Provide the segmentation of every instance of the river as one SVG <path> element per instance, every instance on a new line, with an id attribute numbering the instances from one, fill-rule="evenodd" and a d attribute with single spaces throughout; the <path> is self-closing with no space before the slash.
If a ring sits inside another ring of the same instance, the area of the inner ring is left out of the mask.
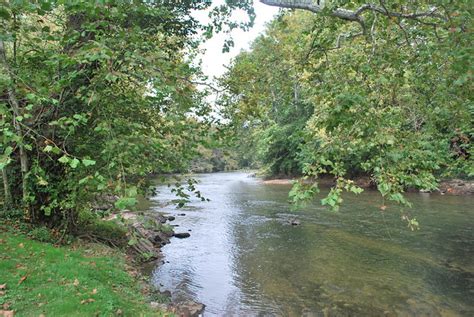
<path id="1" fill-rule="evenodd" d="M 186 207 L 178 209 L 173 205 L 164 205 L 175 198 L 167 186 L 158 187 L 158 194 L 150 200 L 148 208 L 175 216 L 175 232 L 188 232 L 192 235 L 186 239 L 173 238 L 171 243 L 162 248 L 165 262 L 153 271 L 153 283 L 162 290 L 172 290 L 174 300 L 190 299 L 206 304 L 205 316 L 474 316 L 474 197 L 444 196 L 437 194 L 406 194 L 414 206 L 408 212 L 420 222 L 420 230 L 412 232 L 400 218 L 400 209 L 390 205 L 385 211 L 381 211 L 382 199 L 376 192 L 367 191 L 358 196 L 348 194 L 340 211 L 334 214 L 316 202 L 301 210 L 293 211 L 288 203 L 289 185 L 268 185 L 244 172 L 198 174 L 198 188 L 211 202 L 203 202 L 195 198 Z M 296 227 L 289 223 L 296 219 L 302 223 Z"/>

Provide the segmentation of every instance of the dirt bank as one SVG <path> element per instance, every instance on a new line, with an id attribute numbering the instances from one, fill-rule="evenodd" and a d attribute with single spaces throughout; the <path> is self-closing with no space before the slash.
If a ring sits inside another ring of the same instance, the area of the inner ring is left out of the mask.
<path id="1" fill-rule="evenodd" d="M 451 179 L 449 180 L 443 180 L 439 182 L 438 190 L 435 190 L 432 192 L 437 193 L 451 195 L 474 195 L 474 180 Z M 262 183 L 268 185 L 291 185 L 293 182 L 298 180 L 298 178 L 271 178 L 262 180 Z M 371 188 L 376 189 L 375 183 L 368 177 L 360 177 L 353 180 L 357 185 L 363 188 Z M 323 187 L 329 187 L 335 185 L 335 180 L 330 178 L 322 178 L 318 180 L 319 185 Z M 409 189 L 406 191 L 415 192 L 426 192 L 426 191 L 415 189 Z M 304 182 L 308 184 L 312 182 L 311 180 L 305 180 Z"/>

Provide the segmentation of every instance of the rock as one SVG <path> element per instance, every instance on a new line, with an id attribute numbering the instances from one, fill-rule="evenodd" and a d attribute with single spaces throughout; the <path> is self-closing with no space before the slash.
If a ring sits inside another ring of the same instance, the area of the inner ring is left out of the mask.
<path id="1" fill-rule="evenodd" d="M 186 216 L 186 214 L 185 213 L 182 213 L 178 214 L 178 216 Z"/>
<path id="2" fill-rule="evenodd" d="M 170 291 L 168 290 L 164 290 L 166 291 L 160 292 L 161 295 L 166 297 L 171 298 L 172 295 Z"/>
<path id="3" fill-rule="evenodd" d="M 168 216 L 167 220 L 168 218 L 168 221 L 174 221 L 176 218 L 173 216 Z"/>
<path id="4" fill-rule="evenodd" d="M 173 236 L 177 238 L 180 238 L 181 239 L 190 237 L 190 234 L 186 232 L 184 233 L 175 233 Z"/>
<path id="5" fill-rule="evenodd" d="M 132 221 L 136 220 L 137 216 L 138 215 L 129 211 L 122 211 L 124 212 L 117 213 L 113 213 L 108 216 L 103 218 L 103 220 L 108 221 L 115 220 L 120 218 L 128 221 Z"/>
<path id="6" fill-rule="evenodd" d="M 119 199 L 119 197 L 115 195 L 104 194 L 102 195 L 97 195 L 99 196 L 95 197 L 95 201 L 92 204 L 92 208 L 95 210 L 107 210 L 112 209 L 116 206 L 114 206 L 115 202 Z"/>
<path id="7" fill-rule="evenodd" d="M 369 188 L 374 187 L 374 183 L 372 179 L 370 177 L 366 176 L 362 176 L 355 179 L 355 185 L 356 185 L 362 188 Z"/>
<path id="8" fill-rule="evenodd" d="M 134 221 L 128 225 L 131 232 L 132 231 L 136 241 L 130 247 L 133 251 L 143 259 L 150 261 L 157 259 L 159 256 L 159 247 L 163 246 L 170 242 L 169 239 L 173 234 L 173 232 L 164 232 L 160 231 L 161 223 L 166 222 L 167 218 L 160 214 L 156 213 L 151 213 L 128 221 Z"/>
<path id="9" fill-rule="evenodd" d="M 167 309 L 167 305 L 158 303 L 159 302 L 150 302 L 150 304 L 149 304 L 153 310 L 154 309 L 164 311 L 168 310 Z"/>
<path id="10" fill-rule="evenodd" d="M 453 179 L 451 180 L 447 180 L 440 182 L 439 187 L 439 191 L 442 193 L 452 195 L 470 195 L 474 194 L 474 181 L 470 180 Z"/>
<path id="11" fill-rule="evenodd" d="M 169 236 L 166 234 L 162 232 L 159 232 L 154 236 L 153 241 L 154 243 L 164 245 L 170 242 L 169 240 Z"/>
<path id="12" fill-rule="evenodd" d="M 290 224 L 294 226 L 300 225 L 301 224 L 300 220 L 296 219 L 294 219 L 290 221 Z"/>
<path id="13" fill-rule="evenodd" d="M 171 307 L 171 311 L 175 313 L 177 316 L 184 317 L 197 317 L 201 315 L 204 311 L 205 307 L 205 305 L 201 303 L 197 303 L 192 301 L 185 301 L 187 302 L 183 302 L 172 304 Z"/>
<path id="14" fill-rule="evenodd" d="M 144 218 L 143 221 L 148 223 L 153 224 L 159 223 L 162 224 L 166 223 L 167 219 L 168 218 L 159 213 L 151 213 L 153 214 L 149 214 L 143 217 Z"/>

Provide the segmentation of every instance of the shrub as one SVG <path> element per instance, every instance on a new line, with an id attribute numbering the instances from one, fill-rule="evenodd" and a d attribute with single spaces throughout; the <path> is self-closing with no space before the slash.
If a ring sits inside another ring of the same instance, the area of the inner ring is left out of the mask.
<path id="1" fill-rule="evenodd" d="M 46 242 L 51 243 L 55 242 L 55 238 L 54 236 L 48 228 L 43 226 L 44 227 L 37 227 L 31 230 L 28 234 L 30 238 L 41 242 Z"/>

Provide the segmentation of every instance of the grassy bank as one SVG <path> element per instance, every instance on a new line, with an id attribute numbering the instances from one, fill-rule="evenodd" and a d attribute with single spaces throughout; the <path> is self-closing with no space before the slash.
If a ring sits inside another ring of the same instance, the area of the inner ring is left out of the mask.
<path id="1" fill-rule="evenodd" d="M 14 311 L 16 316 L 114 316 L 118 315 L 127 316 L 155 316 L 160 314 L 150 308 L 146 302 L 139 283 L 127 271 L 124 255 L 99 244 L 87 244 L 61 247 L 57 247 L 50 244 L 31 240 L 24 234 L 8 231 L 6 227 L 0 224 L 0 317 L 3 311 Z"/>

